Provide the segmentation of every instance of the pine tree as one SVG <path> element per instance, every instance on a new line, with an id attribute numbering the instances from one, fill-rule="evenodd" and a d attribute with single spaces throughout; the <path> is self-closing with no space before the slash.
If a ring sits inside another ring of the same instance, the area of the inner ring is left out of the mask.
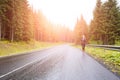
<path id="1" fill-rule="evenodd" d="M 102 9 L 103 7 L 103 21 L 104 25 L 102 25 L 103 27 L 103 32 L 104 30 L 103 37 L 104 35 L 103 40 L 103 44 L 115 44 L 116 36 L 117 36 L 116 32 L 119 27 L 119 23 L 120 25 L 119 20 L 120 20 L 119 15 L 119 7 L 117 5 L 117 1 L 115 0 L 108 0 L 108 1 L 104 3 Z"/>
<path id="2" fill-rule="evenodd" d="M 119 15 L 117 22 L 118 20 L 117 29 L 115 33 L 116 35 L 117 33 L 116 40 L 116 41 L 120 41 L 120 12 L 119 10 L 118 17 Z"/>
<path id="3" fill-rule="evenodd" d="M 1 23 L 0 28 L 0 40 L 1 38 L 6 39 L 12 42 L 15 41 L 19 41 L 21 40 L 26 41 L 31 39 L 32 37 L 31 38 L 32 34 L 31 36 L 32 32 L 32 28 L 31 28 L 32 26 L 30 24 L 30 18 L 29 20 L 30 14 L 29 8 L 28 5 L 29 7 L 27 0 L 0 0 L 0 25 Z"/>
<path id="4" fill-rule="evenodd" d="M 21 13 L 23 13 L 22 17 L 23 21 L 23 32 L 22 36 L 24 41 L 29 41 L 32 37 L 31 31 L 32 31 L 30 27 L 29 15 L 31 15 L 29 13 L 28 4 L 27 0 L 22 0 L 22 6 L 23 4 L 22 8 L 23 12 Z"/>
<path id="5" fill-rule="evenodd" d="M 117 1 L 115 0 L 109 0 L 107 1 L 103 4 L 102 5 L 100 0 L 98 0 L 96 6 L 94 13 L 94 17 L 92 21 L 91 20 L 90 32 L 92 32 L 92 37 L 93 35 L 94 39 L 98 41 L 98 40 L 102 41 L 102 44 L 115 44 L 116 36 L 119 34 L 118 31 L 120 25 L 119 8 L 117 5 Z"/>
<path id="6" fill-rule="evenodd" d="M 80 44 L 80 42 L 82 35 L 85 35 L 88 39 L 88 27 L 82 15 L 80 20 L 81 21 L 77 20 L 77 23 L 74 30 L 75 38 L 75 42 L 76 44 Z"/>
<path id="7" fill-rule="evenodd" d="M 7 39 L 11 41 L 12 41 L 14 36 L 13 33 L 13 29 L 14 25 L 13 27 L 14 22 L 13 24 L 14 12 L 14 7 L 13 3 L 14 5 L 14 0 L 7 0 L 3 3 L 4 7 L 2 21 L 2 30 L 3 32 L 2 33 L 3 39 Z"/>
<path id="8" fill-rule="evenodd" d="M 0 0 L 0 40 L 3 39 L 4 39 L 5 32 L 4 34 L 5 30 L 6 27 L 5 24 L 8 20 L 5 13 L 7 12 L 7 8 L 9 8 L 8 4 L 5 4 L 9 1 L 7 0 Z"/>
<path id="9" fill-rule="evenodd" d="M 101 33 L 102 33 L 101 29 L 102 25 L 101 27 L 102 23 L 102 18 L 101 20 L 102 16 L 102 11 L 101 7 L 102 5 L 101 0 L 97 0 L 96 6 L 94 12 L 93 16 L 94 15 L 92 22 L 91 20 L 91 23 L 90 28 L 91 36 L 89 37 L 91 37 L 99 43 L 99 40 L 101 40 Z"/>

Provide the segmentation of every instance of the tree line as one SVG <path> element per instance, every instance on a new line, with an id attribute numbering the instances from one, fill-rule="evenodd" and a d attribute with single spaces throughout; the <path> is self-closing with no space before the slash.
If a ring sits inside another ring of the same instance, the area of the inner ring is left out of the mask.
<path id="1" fill-rule="evenodd" d="M 117 0 L 107 0 L 106 2 L 102 3 L 101 0 L 97 0 L 96 6 L 93 13 L 93 19 L 91 21 L 90 25 L 87 25 L 82 15 L 80 20 L 77 20 L 77 22 L 75 26 L 74 33 L 75 42 L 76 44 L 80 44 L 81 36 L 83 35 L 87 36 L 86 37 L 89 44 L 89 41 L 96 41 L 98 45 L 99 44 L 110 45 L 114 45 L 116 41 L 120 41 L 120 8 L 118 4 Z"/>
<path id="2" fill-rule="evenodd" d="M 30 11 L 28 7 L 28 4 L 26 0 L 0 0 L 0 40 L 3 39 L 4 39 L 8 40 L 12 42 L 15 41 L 23 40 L 25 41 L 30 40 L 31 34 L 30 25 L 31 27 L 29 20 L 28 20 L 30 17 L 29 13 Z"/>
<path id="3" fill-rule="evenodd" d="M 36 11 L 38 12 L 33 12 L 34 16 L 33 14 L 34 19 L 34 23 L 33 21 L 34 26 L 34 30 L 35 34 L 34 32 L 34 38 L 38 41 L 43 41 L 58 42 L 62 41 L 65 42 L 72 42 L 73 40 L 73 31 L 68 28 L 65 26 L 57 24 L 53 24 L 49 21 L 47 19 L 42 13 L 41 11 Z"/>
<path id="4" fill-rule="evenodd" d="M 43 41 L 49 41 L 53 42 L 62 41 L 67 41 L 71 42 L 73 39 L 72 34 L 73 36 L 73 32 L 69 29 L 64 26 L 59 25 L 55 25 L 48 21 L 44 15 L 43 16 L 42 12 L 33 10 L 28 3 L 28 1 L 26 0 L 0 0 L 0 40 L 7 40 L 11 42 L 18 41 L 28 41 L 32 40 Z"/>
<path id="5" fill-rule="evenodd" d="M 93 14 L 94 16 L 92 22 L 91 20 L 90 28 L 90 32 L 91 36 L 90 34 L 91 39 L 97 41 L 99 44 L 101 41 L 101 44 L 106 44 L 107 46 L 107 44 L 111 45 L 115 44 L 115 41 L 120 40 L 120 8 L 118 4 L 117 0 L 109 0 L 103 3 L 102 4 L 101 0 L 97 0 L 96 6 Z"/>
<path id="6" fill-rule="evenodd" d="M 120 40 L 120 9 L 117 1 L 115 0 L 109 0 L 103 3 L 102 4 L 101 0 L 97 0 L 96 6 L 94 11 L 93 14 L 93 18 L 91 21 L 90 25 L 87 25 L 85 20 L 84 19 L 82 15 L 80 19 L 78 19 L 75 25 L 74 31 L 72 31 L 66 27 L 62 25 L 53 24 L 49 21 L 47 19 L 43 14 L 41 11 L 36 11 L 30 7 L 27 0 L 0 0 L 0 40 L 7 40 L 11 42 L 16 41 L 28 41 L 32 40 L 43 41 L 56 42 L 60 41 L 69 42 L 74 42 L 78 44 L 80 43 L 81 36 L 84 35 L 86 36 L 87 40 L 87 41 L 92 40 L 99 42 L 97 43 L 108 44 L 116 44 L 114 43 L 118 40 Z"/>
<path id="7" fill-rule="evenodd" d="M 74 29 L 74 41 L 76 44 L 80 44 L 80 42 L 83 34 L 84 35 L 85 35 L 88 42 L 89 35 L 88 37 L 89 31 L 88 26 L 82 15 L 81 16 L 79 20 L 78 18 Z"/>

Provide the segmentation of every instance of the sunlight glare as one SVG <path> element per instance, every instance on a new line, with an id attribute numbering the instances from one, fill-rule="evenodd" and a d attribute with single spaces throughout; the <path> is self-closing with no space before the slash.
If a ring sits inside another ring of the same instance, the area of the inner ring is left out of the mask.
<path id="1" fill-rule="evenodd" d="M 67 26 L 71 29 L 73 29 L 75 25 L 77 18 L 80 18 L 81 14 L 83 15 L 88 24 L 89 24 L 91 19 L 92 19 L 93 14 L 92 13 L 96 3 L 96 0 L 91 0 L 93 1 L 89 0 L 28 0 L 29 2 L 33 7 L 34 8 L 38 10 L 38 9 L 42 11 L 45 16 L 46 16 L 48 20 L 55 24 L 59 24 Z"/>

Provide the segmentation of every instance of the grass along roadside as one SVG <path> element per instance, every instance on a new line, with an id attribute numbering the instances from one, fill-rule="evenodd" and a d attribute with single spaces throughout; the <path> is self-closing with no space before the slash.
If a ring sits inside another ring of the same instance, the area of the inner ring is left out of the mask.
<path id="1" fill-rule="evenodd" d="M 42 42 L 32 41 L 28 43 L 24 42 L 15 42 L 11 43 L 7 41 L 0 41 L 0 57 L 5 56 L 13 55 L 22 53 L 36 50 L 42 49 L 53 46 L 58 45 L 61 43 L 56 43 Z"/>
<path id="2" fill-rule="evenodd" d="M 86 51 L 85 49 L 86 53 L 87 53 L 97 60 L 98 61 L 102 63 L 103 64 L 114 73 L 119 75 L 120 77 L 120 52 L 116 51 L 108 50 L 106 50 L 102 48 L 90 47 L 86 47 Z M 80 46 L 76 46 L 74 47 L 81 48 L 81 46 Z"/>

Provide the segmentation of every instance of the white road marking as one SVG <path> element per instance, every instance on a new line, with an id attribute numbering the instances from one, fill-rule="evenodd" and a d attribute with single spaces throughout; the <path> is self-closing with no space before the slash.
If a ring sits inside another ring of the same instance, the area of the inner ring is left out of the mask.
<path id="1" fill-rule="evenodd" d="M 2 79 L 2 78 L 11 74 L 21 69 L 33 64 L 49 56 L 55 52 L 51 52 L 53 53 L 48 53 L 50 54 L 46 55 L 40 59 L 34 61 L 26 64 L 23 66 L 13 70 L 5 74 L 0 76 L 0 79 Z"/>

